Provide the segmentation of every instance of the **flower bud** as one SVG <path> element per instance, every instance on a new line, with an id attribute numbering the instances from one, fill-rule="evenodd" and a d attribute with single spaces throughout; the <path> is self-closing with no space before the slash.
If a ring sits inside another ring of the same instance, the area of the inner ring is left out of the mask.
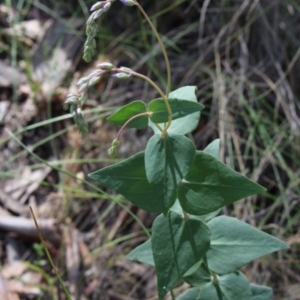
<path id="1" fill-rule="evenodd" d="M 97 24 L 93 23 L 88 25 L 87 24 L 86 33 L 90 38 L 92 38 L 96 36 L 98 32 L 98 28 Z"/>
<path id="2" fill-rule="evenodd" d="M 111 4 L 112 3 L 108 2 L 104 5 L 103 10 L 103 12 L 107 12 L 111 6 Z"/>
<path id="3" fill-rule="evenodd" d="M 112 63 L 108 62 L 103 62 L 99 64 L 96 66 L 102 70 L 111 70 L 114 66 Z"/>
<path id="4" fill-rule="evenodd" d="M 87 99 L 88 96 L 87 93 L 83 93 L 82 95 L 78 100 L 80 106 L 82 106 Z"/>
<path id="5" fill-rule="evenodd" d="M 72 93 L 69 93 L 66 98 L 69 99 L 67 98 L 76 97 L 78 96 Z"/>
<path id="6" fill-rule="evenodd" d="M 106 1 L 100 1 L 96 2 L 91 8 L 90 11 L 94 11 L 99 9 L 106 5 L 106 3 L 105 5 Z"/>
<path id="7" fill-rule="evenodd" d="M 100 81 L 100 77 L 95 77 L 91 79 L 90 80 L 88 84 L 89 87 L 94 85 Z"/>
<path id="8" fill-rule="evenodd" d="M 91 15 L 94 21 L 100 17 L 103 13 L 104 12 L 103 9 L 100 9 L 92 13 L 92 15 Z"/>
<path id="9" fill-rule="evenodd" d="M 77 106 L 76 113 L 79 117 L 83 117 L 82 111 L 80 107 L 78 107 Z"/>
<path id="10" fill-rule="evenodd" d="M 76 99 L 72 98 L 68 98 L 70 99 L 66 99 L 64 103 L 67 104 L 76 104 L 77 103 Z"/>
<path id="11" fill-rule="evenodd" d="M 121 67 L 117 69 L 129 72 L 133 72 L 134 71 L 129 68 L 125 67 Z"/>
<path id="12" fill-rule="evenodd" d="M 86 35 L 91 35 L 93 27 L 91 24 L 87 24 L 86 29 Z"/>
<path id="13" fill-rule="evenodd" d="M 87 77 L 91 79 L 91 78 L 99 76 L 101 74 L 102 70 L 95 70 L 91 72 Z"/>
<path id="14" fill-rule="evenodd" d="M 120 141 L 116 139 L 114 140 L 113 140 L 111 148 L 108 151 L 108 153 L 111 158 L 115 158 L 117 155 L 118 149 L 120 145 Z"/>
<path id="15" fill-rule="evenodd" d="M 124 79 L 128 79 L 130 76 L 130 74 L 122 73 L 115 73 L 110 76 L 117 79 L 119 79 L 123 80 Z"/>
<path id="16" fill-rule="evenodd" d="M 86 46 L 89 47 L 90 47 L 94 39 L 94 37 L 89 35 L 88 37 L 87 35 Z"/>
<path id="17" fill-rule="evenodd" d="M 77 85 L 81 85 L 88 82 L 90 79 L 87 75 L 86 77 L 83 77 L 78 80 Z"/>
<path id="18" fill-rule="evenodd" d="M 88 27 L 89 26 L 92 25 L 95 23 L 92 17 L 92 14 L 91 14 L 88 19 L 86 23 Z"/>
<path id="19" fill-rule="evenodd" d="M 96 46 L 96 41 L 94 38 L 91 43 L 92 49 L 95 49 L 97 45 Z"/>
<path id="20" fill-rule="evenodd" d="M 65 102 L 67 104 L 76 104 L 78 100 L 78 96 L 74 94 L 70 93 L 72 94 L 68 94 Z"/>
<path id="21" fill-rule="evenodd" d="M 81 92 L 87 89 L 88 85 L 88 83 L 84 83 L 80 85 L 78 91 Z"/>
<path id="22" fill-rule="evenodd" d="M 91 53 L 90 51 L 85 51 L 83 57 L 83 58 L 86 62 L 90 62 L 92 58 Z"/>
<path id="23" fill-rule="evenodd" d="M 133 0 L 120 0 L 124 5 L 128 6 L 132 6 L 136 5 L 136 2 Z"/>

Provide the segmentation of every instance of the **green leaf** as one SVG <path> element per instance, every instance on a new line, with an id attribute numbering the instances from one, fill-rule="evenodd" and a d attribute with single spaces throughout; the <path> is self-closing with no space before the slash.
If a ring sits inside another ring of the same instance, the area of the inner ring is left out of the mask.
<path id="1" fill-rule="evenodd" d="M 202 222 L 198 220 L 188 219 L 186 220 L 180 215 L 171 211 L 166 218 L 162 215 L 158 216 L 154 222 L 151 242 L 152 240 L 152 247 L 158 283 L 159 299 L 162 300 L 167 293 L 180 278 L 196 263 L 201 260 L 209 248 L 210 238 L 210 233 L 206 225 Z"/>
<path id="2" fill-rule="evenodd" d="M 154 266 L 154 262 L 152 250 L 151 239 L 149 239 L 144 243 L 139 246 L 130 252 L 126 257 L 127 259 L 137 261 L 143 263 L 150 264 L 148 265 Z"/>
<path id="3" fill-rule="evenodd" d="M 220 276 L 216 275 L 218 280 L 218 285 L 213 284 L 211 276 L 208 270 L 202 265 L 195 273 L 188 276 L 189 277 L 184 277 L 184 280 L 193 286 L 197 287 L 201 289 L 200 298 L 198 299 L 205 300 L 209 300 L 213 299 L 220 300 L 218 299 L 229 300 L 251 300 L 251 295 L 250 285 L 246 277 L 241 272 L 237 272 L 224 275 Z"/>
<path id="4" fill-rule="evenodd" d="M 164 211 L 163 203 L 160 200 L 153 188 L 148 181 L 145 170 L 144 161 L 144 152 L 140 152 L 121 162 L 99 170 L 93 173 L 89 174 L 89 177 L 99 182 L 105 186 L 118 193 L 121 194 L 135 205 L 146 211 L 153 212 L 158 212 L 160 213 Z"/>
<path id="5" fill-rule="evenodd" d="M 215 140 L 208 145 L 203 151 L 211 155 L 217 159 L 219 159 L 220 139 L 217 139 Z"/>
<path id="6" fill-rule="evenodd" d="M 156 200 L 160 201 L 164 208 L 163 211 L 165 215 L 167 212 L 174 203 L 176 199 L 177 185 L 180 181 L 187 173 L 194 161 L 196 151 L 193 143 L 187 138 L 185 136 L 172 134 L 162 137 L 158 134 L 152 137 L 148 142 L 145 152 L 145 163 L 146 173 L 148 180 L 153 187 L 158 197 Z"/>
<path id="7" fill-rule="evenodd" d="M 179 295 L 176 299 L 177 300 L 197 300 L 201 298 L 198 298 L 200 291 L 200 290 L 196 288 L 192 288 L 190 289 L 189 289 L 183 293 Z"/>
<path id="8" fill-rule="evenodd" d="M 218 215 L 221 211 L 221 209 L 219 209 L 211 213 L 199 216 L 191 215 L 189 215 L 190 218 L 197 219 L 202 221 L 206 223 L 207 222 Z M 181 215 L 183 215 L 183 211 L 179 201 L 177 198 L 173 206 L 169 209 Z"/>
<path id="9" fill-rule="evenodd" d="M 252 296 L 251 300 L 269 300 L 270 298 L 273 294 L 273 290 L 270 288 L 266 286 L 262 286 L 253 284 L 250 285 L 251 288 Z"/>
<path id="10" fill-rule="evenodd" d="M 229 300 L 252 300 L 251 296 L 252 296 L 250 285 L 247 279 L 243 273 L 239 272 L 236 272 L 228 274 L 222 276 L 218 276 L 219 284 L 222 294 Z"/>
<path id="11" fill-rule="evenodd" d="M 250 180 L 246 177 L 236 172 L 209 154 L 202 151 L 197 151 L 195 161 L 184 180 L 178 185 L 178 198 L 183 209 L 188 213 L 195 215 L 201 215 L 210 213 L 228 204 L 236 201 L 248 196 L 265 191 L 264 188 Z"/>
<path id="12" fill-rule="evenodd" d="M 198 125 L 200 117 L 200 112 L 196 112 L 189 115 L 176 120 L 172 121 L 171 125 L 168 130 L 169 133 L 184 135 L 193 131 Z M 173 91 L 169 94 L 169 98 L 173 98 L 186 100 L 191 101 L 198 103 L 197 99 L 195 94 L 196 88 L 195 86 L 186 86 Z M 149 125 L 153 130 L 155 134 L 159 134 L 159 130 L 157 128 L 149 118 Z M 161 124 L 159 125 L 162 127 L 165 125 Z"/>
<path id="13" fill-rule="evenodd" d="M 220 276 L 216 275 L 218 280 L 219 290 L 211 293 L 219 294 L 218 293 L 223 295 L 224 299 L 237 300 L 251 300 L 251 295 L 250 285 L 246 277 L 240 272 L 232 273 Z M 202 289 L 205 287 L 211 289 L 207 287 L 212 281 L 212 277 L 207 268 L 202 264 L 200 268 L 194 273 L 184 277 L 184 280 L 191 285 L 198 288 Z"/>
<path id="14" fill-rule="evenodd" d="M 168 98 L 168 100 L 172 113 L 172 121 L 186 116 L 196 112 L 201 111 L 204 107 L 203 105 L 197 102 L 181 99 Z M 153 123 L 160 123 L 167 122 L 169 117 L 167 108 L 163 99 L 160 98 L 152 100 L 149 104 L 148 109 L 152 114 L 150 118 Z"/>
<path id="15" fill-rule="evenodd" d="M 147 112 L 147 108 L 145 103 L 141 101 L 134 101 L 122 107 L 115 113 L 106 119 L 109 121 L 116 124 L 120 125 L 124 125 L 129 119 L 138 114 Z M 142 129 L 147 127 L 148 125 L 148 117 L 146 116 L 142 116 L 138 118 L 131 121 L 127 126 L 127 127 L 132 128 Z"/>
<path id="16" fill-rule="evenodd" d="M 170 209 L 172 211 L 178 214 L 183 216 L 183 211 L 180 204 L 178 199 L 176 199 L 173 205 Z"/>
<path id="17" fill-rule="evenodd" d="M 195 264 L 184 274 L 184 278 L 188 277 L 196 272 L 197 272 L 197 270 L 203 265 L 203 261 L 202 259 Z"/>
<path id="18" fill-rule="evenodd" d="M 186 273 L 185 274 L 183 278 L 185 282 L 189 283 L 192 286 L 199 288 L 201 288 L 208 283 L 211 282 L 211 275 L 209 272 L 209 271 L 206 266 L 202 263 L 199 268 L 192 273 L 190 273 L 190 272 L 192 268 Z"/>
<path id="19" fill-rule="evenodd" d="M 226 299 L 222 294 L 219 287 L 214 284 L 211 282 L 203 286 L 200 292 L 199 298 L 196 300 L 232 300 L 230 299 Z M 241 298 L 240 300 L 242 300 Z"/>
<path id="20" fill-rule="evenodd" d="M 207 222 L 218 215 L 222 210 L 221 208 L 213 212 L 206 214 L 198 216 L 194 215 L 190 215 L 191 218 L 195 218 L 200 220 L 204 222 Z"/>
<path id="21" fill-rule="evenodd" d="M 191 218 L 192 218 L 200 220 L 206 223 L 208 221 L 215 217 L 220 213 L 222 209 L 219 209 L 211 213 L 199 216 L 191 215 L 188 216 Z M 173 206 L 169 209 L 181 215 L 183 215 L 183 211 L 179 201 L 177 198 Z"/>
<path id="22" fill-rule="evenodd" d="M 210 220 L 207 224 L 212 233 L 212 238 L 210 248 L 206 255 L 209 269 L 219 274 L 224 274 L 233 272 L 244 265 L 255 259 L 275 251 L 288 248 L 286 244 L 275 238 L 235 218 L 224 216 L 220 216 Z"/>

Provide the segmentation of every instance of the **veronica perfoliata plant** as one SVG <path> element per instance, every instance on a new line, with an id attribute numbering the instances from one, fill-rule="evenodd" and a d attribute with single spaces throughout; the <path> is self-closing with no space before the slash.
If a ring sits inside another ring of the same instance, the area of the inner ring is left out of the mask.
<path id="1" fill-rule="evenodd" d="M 148 82 L 157 92 L 159 97 L 147 103 L 137 100 L 125 105 L 108 118 L 109 121 L 122 126 L 109 151 L 109 156 L 116 156 L 120 142 L 120 136 L 125 127 L 142 129 L 148 126 L 155 132 L 148 142 L 146 149 L 120 162 L 96 171 L 88 176 L 110 189 L 122 195 L 135 205 L 146 211 L 159 214 L 153 224 L 151 238 L 128 254 L 127 258 L 151 265 L 156 269 L 159 300 L 163 300 L 170 290 L 174 300 L 172 289 L 178 282 L 186 281 L 192 287 L 175 299 L 182 300 L 268 300 L 272 295 L 272 288 L 250 284 L 244 274 L 238 269 L 255 259 L 272 252 L 287 248 L 285 243 L 235 218 L 218 214 L 224 206 L 248 196 L 263 192 L 264 188 L 228 167 L 219 160 L 219 140 L 215 140 L 202 151 L 196 150 L 194 143 L 185 135 L 190 133 L 197 127 L 203 105 L 198 102 L 195 94 L 196 86 L 185 86 L 170 92 L 171 75 L 168 57 L 162 42 L 150 19 L 136 0 L 120 0 L 124 4 L 139 9 L 149 24 L 161 47 L 167 70 L 167 84 L 164 92 L 151 79 L 126 67 L 118 67 L 109 62 L 100 63 L 97 69 L 87 76 L 79 80 L 79 95 L 68 95 L 67 101 L 71 106 L 75 121 L 82 133 L 87 133 L 87 128 L 81 108 L 87 97 L 88 88 L 98 82 L 103 75 L 121 79 L 137 77 Z M 86 27 L 87 39 L 84 49 L 84 59 L 89 62 L 95 53 L 99 17 L 112 7 L 114 0 L 96 2 L 91 9 L 92 12 Z"/>

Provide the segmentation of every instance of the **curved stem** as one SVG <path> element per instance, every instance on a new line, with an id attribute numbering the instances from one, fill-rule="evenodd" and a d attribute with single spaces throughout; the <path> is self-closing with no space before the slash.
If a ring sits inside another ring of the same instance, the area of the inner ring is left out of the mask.
<path id="1" fill-rule="evenodd" d="M 212 279 L 213 284 L 217 285 L 219 281 L 218 282 L 217 274 L 214 272 L 210 270 L 210 272 L 212 276 L 213 281 Z"/>
<path id="2" fill-rule="evenodd" d="M 148 82 L 159 94 L 165 101 L 166 103 L 167 101 L 166 107 L 168 103 L 168 107 L 169 105 L 169 104 L 167 100 L 167 98 L 163 92 L 151 79 L 144 75 L 133 71 L 129 72 L 127 73 L 129 73 Z M 122 72 L 124 72 L 123 69 Z"/>
<path id="3" fill-rule="evenodd" d="M 189 219 L 189 215 L 183 210 L 184 220 L 188 220 Z"/>
<path id="4" fill-rule="evenodd" d="M 162 41 L 155 27 L 150 19 L 147 14 L 140 5 L 137 0 L 135 0 L 136 4 L 141 12 L 144 16 L 151 28 L 153 32 L 157 39 L 160 46 L 165 60 L 167 72 L 167 81 L 166 96 L 168 97 L 170 91 L 171 81 L 171 72 L 170 65 L 167 53 Z"/>
<path id="5" fill-rule="evenodd" d="M 142 79 L 149 83 L 159 94 L 163 99 L 167 109 L 168 113 L 168 122 L 163 131 L 163 134 L 165 134 L 167 130 L 170 126 L 172 121 L 172 111 L 170 105 L 166 96 L 163 92 L 157 85 L 157 84 L 152 81 L 151 79 L 144 75 L 129 69 L 124 69 L 114 68 L 109 72 L 120 72 L 130 74 L 137 77 Z"/>
<path id="6" fill-rule="evenodd" d="M 163 129 L 158 125 L 160 124 L 153 123 L 158 129 L 160 132 L 163 132 Z"/>
<path id="7" fill-rule="evenodd" d="M 140 78 L 146 81 L 155 88 L 155 89 L 160 95 L 163 99 L 167 109 L 168 113 L 168 122 L 163 131 L 164 134 L 170 126 L 172 121 L 172 111 L 169 103 L 167 98 L 162 91 L 151 79 L 146 76 L 136 72 L 133 71 L 129 72 L 128 70 L 128 73 Z M 124 72 L 123 69 L 122 72 Z M 125 72 L 127 72 L 126 70 Z"/>
<path id="8" fill-rule="evenodd" d="M 140 113 L 132 117 L 124 123 L 120 130 L 119 131 L 117 135 L 116 140 L 119 140 L 119 138 L 121 134 L 124 129 L 129 123 L 135 119 L 136 119 L 142 116 L 148 116 L 149 118 L 149 112 L 143 112 L 145 113 Z"/>

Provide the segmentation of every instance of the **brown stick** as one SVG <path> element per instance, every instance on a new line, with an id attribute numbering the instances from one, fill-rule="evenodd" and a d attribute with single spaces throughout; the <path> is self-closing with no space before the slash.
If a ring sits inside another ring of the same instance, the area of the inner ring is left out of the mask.
<path id="1" fill-rule="evenodd" d="M 21 238 L 25 238 L 39 241 L 39 237 L 33 220 L 28 219 L 20 217 L 6 216 L 0 217 L 0 230 L 10 232 L 16 234 Z M 55 245 L 59 245 L 61 240 L 58 226 L 56 220 L 52 219 L 39 219 L 38 222 L 40 229 L 45 240 L 49 241 Z"/>

